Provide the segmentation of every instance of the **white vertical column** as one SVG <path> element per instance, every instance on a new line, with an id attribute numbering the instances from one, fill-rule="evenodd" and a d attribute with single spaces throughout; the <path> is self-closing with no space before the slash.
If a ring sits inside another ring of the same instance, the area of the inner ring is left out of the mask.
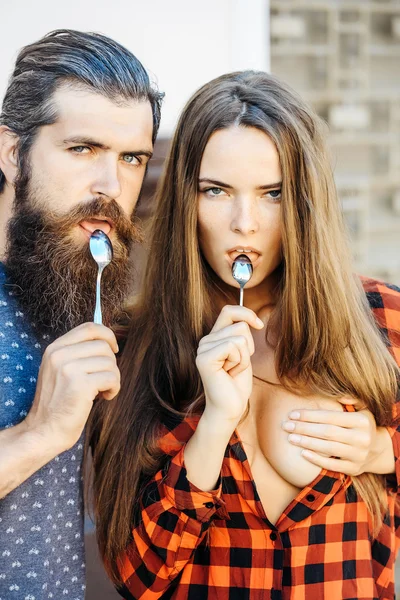
<path id="1" fill-rule="evenodd" d="M 232 63 L 231 70 L 241 70 L 250 69 L 270 71 L 270 50 L 269 17 L 270 11 L 269 0 L 231 0 L 230 4 L 231 8 L 231 59 Z"/>

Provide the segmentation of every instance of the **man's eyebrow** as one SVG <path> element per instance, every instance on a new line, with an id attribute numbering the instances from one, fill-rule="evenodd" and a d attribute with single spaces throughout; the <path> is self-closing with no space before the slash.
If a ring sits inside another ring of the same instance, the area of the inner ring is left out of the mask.
<path id="1" fill-rule="evenodd" d="M 65 145 L 71 144 L 84 145 L 89 145 L 95 147 L 96 147 L 107 150 L 110 149 L 108 146 L 94 139 L 83 136 L 72 136 L 65 139 L 61 142 Z"/>
<path id="2" fill-rule="evenodd" d="M 217 180 L 206 178 L 200 178 L 198 181 L 199 185 L 201 183 L 207 183 L 215 185 L 219 187 L 221 187 L 229 189 L 233 189 L 231 185 L 222 182 Z M 282 184 L 282 180 L 278 182 L 259 186 L 255 189 L 264 191 L 267 190 L 281 188 Z"/>
<path id="3" fill-rule="evenodd" d="M 94 139 L 80 136 L 73 136 L 63 140 L 63 145 L 75 144 L 80 145 L 86 145 L 99 148 L 105 150 L 110 150 L 110 147 L 101 142 Z M 138 149 L 136 150 L 127 150 L 119 153 L 122 154 L 143 155 L 151 158 L 153 154 L 152 150 L 148 149 Z"/>

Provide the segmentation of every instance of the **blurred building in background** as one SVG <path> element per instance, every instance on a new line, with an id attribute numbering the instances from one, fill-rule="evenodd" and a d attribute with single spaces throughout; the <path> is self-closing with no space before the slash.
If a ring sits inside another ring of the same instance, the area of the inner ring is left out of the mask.
<path id="1" fill-rule="evenodd" d="M 349 0 L 270 0 L 270 37 L 271 71 L 286 80 L 310 102 L 329 126 L 336 181 L 345 216 L 350 228 L 357 271 L 400 284 L 400 2 L 396 0 L 389 1 Z"/>

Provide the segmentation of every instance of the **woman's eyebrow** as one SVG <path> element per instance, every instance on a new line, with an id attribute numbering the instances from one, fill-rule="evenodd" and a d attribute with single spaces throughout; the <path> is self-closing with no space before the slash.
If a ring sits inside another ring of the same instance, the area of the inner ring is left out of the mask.
<path id="1" fill-rule="evenodd" d="M 207 178 L 200 178 L 198 181 L 199 185 L 201 183 L 208 183 L 221 187 L 232 189 L 232 186 L 229 185 L 220 181 Z"/>
<path id="2" fill-rule="evenodd" d="M 266 190 L 280 188 L 282 185 L 282 181 L 280 181 L 280 182 L 268 184 L 257 187 L 257 190 Z"/>
<path id="3" fill-rule="evenodd" d="M 201 183 L 207 183 L 226 188 L 233 189 L 233 186 L 230 185 L 217 180 L 206 178 L 200 178 L 198 181 L 199 185 Z M 255 189 L 264 191 L 266 190 L 280 188 L 282 185 L 282 181 L 278 182 L 259 186 Z"/>

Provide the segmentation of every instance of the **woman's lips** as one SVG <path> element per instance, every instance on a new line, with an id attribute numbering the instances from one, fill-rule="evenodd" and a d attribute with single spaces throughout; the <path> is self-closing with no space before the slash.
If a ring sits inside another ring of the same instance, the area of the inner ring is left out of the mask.
<path id="1" fill-rule="evenodd" d="M 242 254 L 246 255 L 250 260 L 254 266 L 258 259 L 261 255 L 258 253 L 254 251 L 248 252 L 240 252 L 235 250 L 235 251 L 228 252 L 227 254 L 232 264 L 237 257 Z"/>

